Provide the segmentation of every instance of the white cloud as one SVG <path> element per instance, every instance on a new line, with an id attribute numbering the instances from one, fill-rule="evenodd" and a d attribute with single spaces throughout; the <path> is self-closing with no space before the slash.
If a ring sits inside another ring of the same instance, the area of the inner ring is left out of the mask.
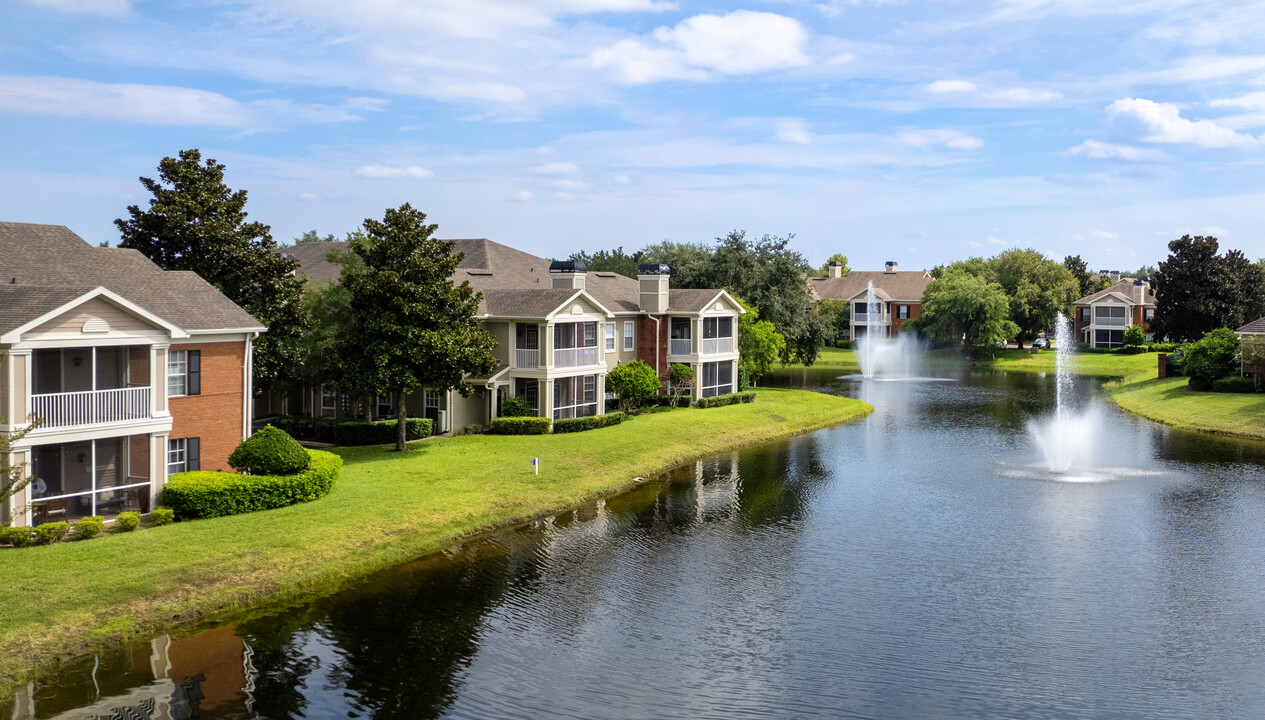
<path id="1" fill-rule="evenodd" d="M 1118 160 L 1134 162 L 1165 160 L 1168 156 L 1161 151 L 1128 145 L 1115 144 L 1088 139 L 1080 144 L 1069 149 L 1066 154 L 1072 156 L 1082 156 L 1089 159 L 1098 160 Z"/>
<path id="2" fill-rule="evenodd" d="M 394 179 L 403 178 L 424 179 L 434 177 L 434 172 L 417 166 L 397 167 L 387 166 L 376 164 L 359 166 L 354 170 L 353 175 L 360 178 L 383 179 Z"/>
<path id="3" fill-rule="evenodd" d="M 1060 92 L 1048 90 L 1040 90 L 1024 87 L 999 88 L 995 87 L 982 87 L 973 82 L 955 79 L 935 81 L 925 86 L 925 92 L 937 95 L 969 96 L 991 106 L 1025 106 L 1060 100 L 1064 97 Z"/>
<path id="4" fill-rule="evenodd" d="M 586 187 L 585 183 L 579 181 L 567 179 L 560 179 L 552 182 L 551 185 L 555 188 L 561 190 L 580 190 Z"/>
<path id="5" fill-rule="evenodd" d="M 937 94 L 971 92 L 975 91 L 977 87 L 974 83 L 962 80 L 940 80 L 931 83 L 926 86 L 926 91 Z"/>
<path id="6" fill-rule="evenodd" d="M 1191 144 L 1206 148 L 1244 148 L 1259 145 L 1258 140 L 1207 120 L 1192 121 L 1181 117 L 1179 108 L 1173 104 L 1138 98 L 1122 98 L 1107 107 L 1107 126 L 1115 135 L 1145 142 L 1173 144 Z"/>
<path id="7" fill-rule="evenodd" d="M 524 190 L 520 190 L 513 195 L 513 199 L 520 202 L 530 202 L 534 200 L 534 194 L 529 191 Z"/>
<path id="8" fill-rule="evenodd" d="M 1213 107 L 1219 107 L 1240 108 L 1252 110 L 1261 110 L 1265 111 L 1265 91 L 1260 91 L 1233 98 L 1228 98 L 1213 100 L 1208 104 Z"/>
<path id="9" fill-rule="evenodd" d="M 114 84 L 60 77 L 18 76 L 0 76 L 0 109 L 9 112 L 67 117 L 79 117 L 147 124 L 178 125 L 200 125 L 241 128 L 255 125 L 258 119 L 245 105 L 218 93 L 189 88 L 138 84 Z"/>
<path id="10" fill-rule="evenodd" d="M 24 0 L 28 4 L 41 7 L 47 7 L 64 13 L 110 15 L 122 15 L 130 11 L 131 7 L 128 0 Z"/>
<path id="11" fill-rule="evenodd" d="M 936 129 L 938 130 L 929 130 L 905 131 L 897 134 L 897 138 L 904 144 L 913 147 L 926 147 L 941 145 L 954 149 L 973 150 L 983 146 L 984 142 L 980 139 L 955 130 Z"/>
<path id="12" fill-rule="evenodd" d="M 746 75 L 807 65 L 811 61 L 804 50 L 810 34 L 796 19 L 773 13 L 739 10 L 724 15 L 702 14 L 685 19 L 673 27 L 658 27 L 648 38 L 622 40 L 610 46 L 595 50 L 589 56 L 589 64 L 596 69 L 610 71 L 620 83 L 635 85 L 672 79 L 701 80 L 717 75 Z"/>
<path id="13" fill-rule="evenodd" d="M 1096 239 L 1104 240 L 1109 239 L 1115 239 L 1119 237 L 1118 233 L 1095 229 L 1090 232 L 1090 237 Z"/>
<path id="14" fill-rule="evenodd" d="M 776 128 L 776 138 L 781 141 L 799 144 L 809 144 L 813 141 L 811 134 L 807 129 L 804 122 L 798 119 L 785 119 L 778 121 Z"/>
<path id="15" fill-rule="evenodd" d="M 323 199 L 320 195 L 315 193 L 309 192 L 302 192 L 297 196 L 300 200 L 313 202 L 320 201 Z"/>
<path id="16" fill-rule="evenodd" d="M 568 174 L 578 172 L 579 170 L 578 166 L 570 162 L 556 162 L 552 163 L 548 163 L 531 168 L 531 172 L 539 174 Z"/>

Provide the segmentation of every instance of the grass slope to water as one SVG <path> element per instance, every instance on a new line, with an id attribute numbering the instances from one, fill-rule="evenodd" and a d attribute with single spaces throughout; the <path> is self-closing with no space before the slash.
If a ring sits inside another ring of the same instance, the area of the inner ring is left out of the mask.
<path id="1" fill-rule="evenodd" d="M 873 410 L 865 402 L 803 391 L 761 389 L 754 403 L 702 410 L 688 409 L 636 417 L 621 425 L 577 434 L 534 436 L 468 436 L 415 443 L 407 454 L 387 453 L 382 446 L 339 449 L 346 463 L 340 481 L 331 494 L 315 502 L 259 513 L 183 523 L 77 543 L 0 552 L 0 692 L 59 660 L 111 643 L 181 624 L 244 613 L 252 604 L 295 601 L 329 591 L 348 579 L 410 560 L 481 531 L 566 509 L 631 486 L 634 478 L 652 475 L 692 459 L 853 420 Z M 529 460 L 542 458 L 541 475 L 534 476 Z"/>
<path id="2" fill-rule="evenodd" d="M 1108 384 L 1107 389 L 1114 401 L 1125 410 L 1148 419 L 1179 428 L 1265 440 L 1265 394 L 1252 394 L 1192 392 L 1187 389 L 1187 377 L 1137 380 Z"/>
<path id="3" fill-rule="evenodd" d="M 953 350 L 940 350 L 929 353 L 932 363 L 968 363 L 979 368 L 1018 372 L 1053 372 L 1055 368 L 1055 352 L 1046 349 L 1033 354 L 1032 350 L 999 349 L 989 358 L 970 360 Z M 1113 378 L 1120 378 L 1157 373 L 1157 353 L 1145 353 L 1134 355 L 1095 353 L 1077 353 L 1073 360 L 1073 371 L 1082 375 Z M 823 348 L 817 361 L 811 368 L 796 364 L 774 368 L 774 374 L 784 374 L 816 369 L 858 372 L 860 368 L 856 351 L 833 348 Z"/>

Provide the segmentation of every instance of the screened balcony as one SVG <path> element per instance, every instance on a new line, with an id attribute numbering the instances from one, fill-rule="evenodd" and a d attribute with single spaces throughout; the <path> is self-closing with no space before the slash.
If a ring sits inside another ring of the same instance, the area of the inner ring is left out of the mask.
<path id="1" fill-rule="evenodd" d="M 601 360 L 601 352 L 598 346 L 596 322 L 581 322 L 577 323 L 559 323 L 554 326 L 554 368 L 581 367 L 600 364 Z"/>
<path id="2" fill-rule="evenodd" d="M 145 346 L 97 347 L 35 350 L 33 360 L 33 392 L 30 398 L 30 412 L 41 421 L 41 429 L 104 424 L 146 419 L 152 417 L 152 399 L 150 383 L 150 348 Z"/>

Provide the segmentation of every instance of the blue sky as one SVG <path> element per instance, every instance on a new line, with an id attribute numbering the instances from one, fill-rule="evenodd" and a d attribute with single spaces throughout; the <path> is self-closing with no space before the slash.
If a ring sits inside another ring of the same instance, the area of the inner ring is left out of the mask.
<path id="1" fill-rule="evenodd" d="M 159 158 L 193 146 L 227 165 L 229 185 L 249 191 L 248 210 L 283 242 L 309 229 L 340 235 L 406 200 L 427 212 L 446 237 L 487 237 L 547 256 L 603 247 L 636 248 L 659 240 L 706 241 L 737 227 L 754 234 L 795 234 L 795 246 L 816 263 L 843 251 L 856 269 L 877 269 L 888 259 L 909 270 L 1015 246 L 1083 256 L 1092 267 L 1129 269 L 1164 258 L 1166 242 L 1186 232 L 1213 234 L 1252 257 L 1265 256 L 1265 19 L 1258 3 L 1187 0 L 940 0 L 750 0 L 741 4 L 658 0 L 250 0 L 144 2 L 140 0 L 15 0 L 0 7 L 0 219 L 65 224 L 93 243 L 118 238 L 111 221 L 146 198 L 136 177 L 153 176 Z"/>

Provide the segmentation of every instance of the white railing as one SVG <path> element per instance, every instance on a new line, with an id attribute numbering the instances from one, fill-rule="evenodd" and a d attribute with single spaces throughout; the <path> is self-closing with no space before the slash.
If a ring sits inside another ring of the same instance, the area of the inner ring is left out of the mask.
<path id="1" fill-rule="evenodd" d="M 578 348 L 554 349 L 554 368 L 562 368 L 580 367 L 599 364 L 600 356 L 599 347 L 582 347 Z"/>
<path id="2" fill-rule="evenodd" d="M 539 349 L 515 349 L 515 368 L 535 369 L 539 367 Z"/>
<path id="3" fill-rule="evenodd" d="M 723 337 L 721 338 L 712 338 L 703 340 L 702 349 L 702 354 L 708 354 L 731 353 L 733 350 L 733 337 Z"/>
<path id="4" fill-rule="evenodd" d="M 890 321 L 890 315 L 886 316 L 882 313 L 873 313 L 857 312 L 853 315 L 855 324 L 866 324 L 870 322 L 883 323 Z"/>
<path id="5" fill-rule="evenodd" d="M 1115 326 L 1124 327 L 1127 323 L 1127 319 L 1122 317 L 1097 317 L 1094 321 L 1094 325 L 1105 326 Z"/>
<path id="6" fill-rule="evenodd" d="M 61 393 L 35 394 L 30 397 L 32 415 L 42 420 L 40 428 L 50 428 L 111 423 L 151 418 L 152 414 L 151 399 L 151 388 L 147 386 L 93 391 L 84 391 Z"/>
<path id="7" fill-rule="evenodd" d="M 684 339 L 670 339 L 669 352 L 670 355 L 688 355 L 692 352 L 691 339 L 686 338 Z"/>

